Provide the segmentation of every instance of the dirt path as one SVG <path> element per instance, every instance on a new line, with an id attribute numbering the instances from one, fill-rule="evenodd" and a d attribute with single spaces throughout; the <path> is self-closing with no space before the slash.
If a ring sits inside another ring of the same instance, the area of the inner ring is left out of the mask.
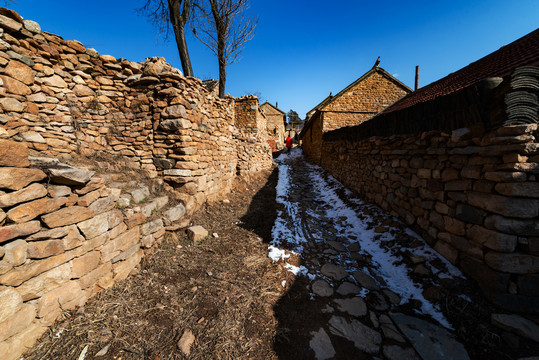
<path id="1" fill-rule="evenodd" d="M 490 315 L 493 310 L 476 288 L 405 226 L 373 206 L 365 204 L 317 167 L 307 164 L 299 153 L 278 159 L 279 168 L 237 180 L 226 201 L 207 205 L 193 217 L 192 224 L 204 226 L 212 235 L 200 243 L 192 244 L 183 231 L 169 233 L 153 254 L 145 258 L 137 273 L 89 301 L 85 307 L 74 312 L 68 312 L 23 359 L 77 359 L 84 348 L 88 347 L 86 359 L 344 359 L 438 359 L 440 353 L 429 354 L 425 352 L 440 342 L 461 360 L 463 350 L 473 359 L 513 359 L 534 353 L 533 345 L 490 326 Z M 177 343 L 189 331 L 195 336 L 189 357 L 182 354 Z M 429 334 L 433 341 L 422 343 L 412 337 L 414 328 Z"/>

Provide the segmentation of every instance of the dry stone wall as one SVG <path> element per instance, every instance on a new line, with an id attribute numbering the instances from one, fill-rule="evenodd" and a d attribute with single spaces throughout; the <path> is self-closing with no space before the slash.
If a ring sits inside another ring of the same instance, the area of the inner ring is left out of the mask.
<path id="1" fill-rule="evenodd" d="M 229 189 L 241 156 L 242 170 L 255 171 L 269 166 L 265 146 L 256 143 L 262 140 L 258 130 L 236 128 L 234 102 L 232 98 L 220 99 L 206 90 L 199 79 L 185 77 L 162 58 L 148 58 L 143 64 L 99 54 L 76 41 L 64 40 L 59 36 L 40 31 L 36 23 L 21 20 L 18 14 L 6 9 L 0 21 L 0 80 L 3 85 L 0 89 L 0 138 L 13 138 L 27 144 L 29 148 L 47 155 L 67 157 L 76 152 L 89 157 L 114 156 L 131 169 L 139 170 L 150 177 L 161 176 L 189 200 L 198 206 L 207 200 L 211 200 Z"/>
<path id="2" fill-rule="evenodd" d="M 254 96 L 246 96 L 235 100 L 235 117 L 237 132 L 236 136 L 237 140 L 238 158 L 237 170 L 239 174 L 257 171 L 271 167 L 273 160 L 271 154 L 271 150 L 267 142 L 266 125 L 266 119 L 260 111 L 258 104 L 258 99 Z"/>
<path id="3" fill-rule="evenodd" d="M 454 107 L 441 107 L 449 110 L 438 115 L 444 119 L 453 118 L 455 124 L 469 122 L 470 127 L 444 130 L 434 130 L 411 134 L 401 133 L 391 136 L 361 136 L 362 128 L 342 129 L 326 135 L 322 146 L 321 165 L 344 184 L 412 226 L 441 254 L 471 277 L 476 280 L 488 298 L 498 305 L 512 311 L 537 313 L 539 309 L 539 150 L 537 124 L 505 125 L 489 125 L 499 122 L 500 110 L 504 106 L 504 95 L 474 105 L 472 109 L 482 109 L 469 112 L 470 89 L 465 89 L 459 94 L 452 95 L 451 102 L 466 105 L 465 111 Z M 371 132 L 377 129 L 375 117 L 365 129 Z M 422 114 L 421 108 L 415 108 L 408 113 Z M 432 115 L 431 124 L 443 124 Z M 398 123 L 398 113 L 391 116 Z M 497 89 L 508 89 L 504 83 Z"/>
<path id="4" fill-rule="evenodd" d="M 164 237 L 166 226 L 183 220 L 186 213 L 183 203 L 174 203 L 166 196 L 151 198 L 148 188 L 140 188 L 127 192 L 118 187 L 106 186 L 103 178 L 94 176 L 94 171 L 70 167 L 50 158 L 29 158 L 25 144 L 8 140 L 0 140 L 0 232 L 0 351 L 5 359 L 18 359 L 23 351 L 40 337 L 62 312 L 82 305 L 98 291 L 111 287 L 115 282 L 126 278 L 139 263 L 144 254 L 144 249 L 150 248 Z M 127 198 L 135 200 L 130 204 L 125 202 Z"/>
<path id="5" fill-rule="evenodd" d="M 77 41 L 65 40 L 58 35 L 42 32 L 39 25 L 8 9 L 0 8 L 0 353 L 14 360 L 47 330 L 63 309 L 71 309 L 80 305 L 97 292 L 128 276 L 140 261 L 144 251 L 163 238 L 167 225 L 171 230 L 184 226 L 188 216 L 207 200 L 214 200 L 228 191 L 236 174 L 268 168 L 273 164 L 265 136 L 265 120 L 258 110 L 257 98 L 247 100 L 255 110 L 236 125 L 236 104 L 233 98 L 220 99 L 205 89 L 200 80 L 184 76 L 161 58 L 148 58 L 143 64 L 100 54 Z M 96 177 L 93 171 L 70 167 L 58 161 L 76 161 L 81 157 L 97 162 L 101 171 L 131 169 L 146 179 L 153 179 L 158 186 L 173 193 L 152 198 L 147 187 L 133 188 L 119 184 L 106 185 L 104 178 Z"/>

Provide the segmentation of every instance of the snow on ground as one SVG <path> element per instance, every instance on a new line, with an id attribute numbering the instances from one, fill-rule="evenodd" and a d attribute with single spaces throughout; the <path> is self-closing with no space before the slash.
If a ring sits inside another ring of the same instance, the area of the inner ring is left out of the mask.
<path id="1" fill-rule="evenodd" d="M 386 282 L 389 289 L 401 296 L 401 305 L 413 299 L 421 301 L 422 312 L 431 316 L 445 327 L 452 328 L 439 309 L 423 297 L 423 288 L 408 276 L 409 269 L 403 262 L 398 242 L 394 242 L 392 249 L 383 245 L 395 239 L 389 231 L 383 234 L 376 234 L 373 228 L 369 228 L 368 223 L 373 222 L 373 218 L 364 214 L 360 217 L 356 211 L 349 206 L 339 197 L 338 192 L 345 193 L 349 203 L 368 208 L 376 213 L 383 213 L 377 206 L 363 204 L 361 200 L 353 199 L 351 191 L 344 188 L 342 184 L 315 165 L 306 164 L 319 208 L 326 209 L 323 218 L 340 219 L 332 224 L 340 237 L 346 237 L 351 240 L 355 237 L 361 248 L 359 254 L 371 256 L 373 270 Z M 269 255 L 274 261 L 285 260 L 293 253 L 301 255 L 304 251 L 304 245 L 308 240 L 305 235 L 305 220 L 299 215 L 301 203 L 288 200 L 293 180 L 291 176 L 291 160 L 304 161 L 301 150 L 294 150 L 289 154 L 281 154 L 276 160 L 279 164 L 279 175 L 277 187 L 277 203 L 283 205 L 283 210 L 279 210 L 272 232 L 272 241 Z M 414 255 L 430 260 L 439 259 L 448 270 L 442 271 L 430 266 L 431 271 L 439 278 L 463 277 L 460 271 L 427 245 L 422 238 L 408 228 L 405 233 L 423 242 L 423 246 L 408 250 Z M 307 268 L 286 264 L 285 268 L 297 275 L 308 275 L 311 280 L 317 276 L 309 273 Z M 310 221 L 323 223 L 319 210 L 305 209 L 304 213 L 311 217 Z M 342 259 L 340 265 L 350 272 L 356 270 L 363 271 L 367 270 L 357 268 L 357 263 Z M 310 226 L 311 233 L 309 237 L 324 241 L 323 233 Z M 277 247 L 286 247 L 285 253 Z M 363 297 L 368 292 L 364 290 Z"/>

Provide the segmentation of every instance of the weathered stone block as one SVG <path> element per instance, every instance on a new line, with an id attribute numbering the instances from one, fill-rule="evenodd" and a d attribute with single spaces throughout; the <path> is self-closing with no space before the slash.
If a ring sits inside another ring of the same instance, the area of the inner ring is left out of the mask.
<path id="1" fill-rule="evenodd" d="M 28 258 L 33 259 L 40 259 L 45 258 L 63 253 L 65 251 L 64 242 L 62 239 L 57 239 L 53 240 L 48 240 L 42 241 L 30 242 L 27 247 L 27 254 Z"/>
<path id="2" fill-rule="evenodd" d="M 500 194 L 508 196 L 527 197 L 539 198 L 539 182 L 522 182 L 520 183 L 500 183 L 496 184 L 495 189 Z"/>
<path id="3" fill-rule="evenodd" d="M 525 219 L 532 218 L 539 216 L 539 199 L 525 199 L 505 197 L 498 195 L 472 192 L 468 194 L 468 200 L 470 205 L 509 217 L 517 217 Z"/>
<path id="4" fill-rule="evenodd" d="M 494 229 L 501 231 L 501 232 L 523 236 L 539 236 L 539 222 L 534 219 L 517 219 L 507 218 L 502 216 L 496 215 L 490 215 L 485 220 L 485 225 L 487 228 Z"/>
<path id="5" fill-rule="evenodd" d="M 9 193 L 4 194 L 0 196 L 0 208 L 13 206 L 23 202 L 29 201 L 43 197 L 47 195 L 47 191 L 43 184 L 35 183 L 30 185 L 23 189 Z"/>
<path id="6" fill-rule="evenodd" d="M 50 228 L 60 227 L 77 223 L 86 220 L 95 216 L 94 212 L 90 209 L 85 207 L 75 206 L 70 206 L 72 207 L 67 207 L 46 215 L 42 216 L 42 221 Z"/>
<path id="7" fill-rule="evenodd" d="M 96 269 L 100 262 L 100 253 L 97 251 L 92 251 L 82 256 L 77 258 L 72 259 L 71 273 L 71 277 L 77 279 L 75 278 L 80 278 L 86 275 L 92 271 L 92 270 Z"/>
<path id="8" fill-rule="evenodd" d="M 447 243 L 443 241 L 437 241 L 434 247 L 435 250 L 443 256 L 449 261 L 453 264 L 457 264 L 458 255 L 458 251 L 450 245 Z"/>
<path id="9" fill-rule="evenodd" d="M 539 273 L 539 258 L 531 255 L 515 253 L 507 254 L 494 252 L 490 252 L 485 255 L 485 262 L 492 268 L 499 271 L 516 274 L 524 274 Z"/>
<path id="10" fill-rule="evenodd" d="M 30 165 L 28 158 L 28 151 L 27 147 L 23 144 L 18 142 L 7 140 L 0 140 L 0 166 L 17 167 L 26 167 Z"/>
<path id="11" fill-rule="evenodd" d="M 18 292 L 14 289 L 9 287 L 0 287 L 0 323 L 5 321 L 19 311 L 23 303 L 22 299 Z"/>
<path id="12" fill-rule="evenodd" d="M 467 223 L 478 224 L 483 224 L 483 218 L 485 213 L 484 211 L 471 206 L 465 204 L 459 203 L 456 208 L 456 212 L 455 217 L 458 219 L 463 221 Z"/>
<path id="13" fill-rule="evenodd" d="M 465 232 L 468 238 L 490 249 L 502 252 L 513 252 L 516 247 L 518 238 L 517 236 L 505 234 L 500 232 L 489 230 L 477 225 L 474 225 Z"/>
<path id="14" fill-rule="evenodd" d="M 208 231 L 201 226 L 196 225 L 198 226 L 193 226 L 188 228 L 187 231 L 188 236 L 191 241 L 196 242 L 200 241 L 207 237 L 208 235 Z"/>
<path id="15" fill-rule="evenodd" d="M 136 253 L 127 259 L 128 260 L 118 262 L 113 265 L 113 277 L 114 281 L 119 281 L 125 279 L 129 274 L 140 262 L 142 258 L 144 253 L 142 249 L 139 249 Z"/>
<path id="16" fill-rule="evenodd" d="M 9 243 L 4 246 L 4 250 L 5 252 L 3 260 L 13 266 L 18 266 L 22 264 L 26 261 L 27 255 L 27 245 L 26 241 L 22 240 L 16 240 Z"/>
<path id="17" fill-rule="evenodd" d="M 71 188 L 67 186 L 57 185 L 53 185 L 49 184 L 47 189 L 49 194 L 52 198 L 55 198 L 67 196 L 71 195 Z"/>
<path id="18" fill-rule="evenodd" d="M 4 360 L 15 360 L 19 359 L 24 351 L 31 346 L 47 331 L 47 327 L 39 321 L 35 320 L 21 332 L 0 343 L 0 353 L 6 356 L 5 357 Z"/>
<path id="19" fill-rule="evenodd" d="M 42 171 L 38 169 L 23 168 L 9 167 L 0 168 L 0 189 L 3 188 L 13 190 L 19 190 L 24 188 L 31 183 L 39 181 L 45 178 L 46 174 Z"/>
<path id="20" fill-rule="evenodd" d="M 77 205 L 87 207 L 95 201 L 100 198 L 100 190 L 96 190 L 79 197 L 77 201 Z"/>
<path id="21" fill-rule="evenodd" d="M 4 226 L 0 226 L 0 243 L 4 242 L 11 239 L 28 235 L 33 234 L 37 232 L 41 229 L 40 221 L 32 221 L 27 223 Z"/>
<path id="22" fill-rule="evenodd" d="M 109 228 L 109 213 L 102 213 L 90 219 L 81 222 L 77 224 L 77 226 L 85 237 L 89 240 L 98 236 L 106 232 Z"/>
<path id="23" fill-rule="evenodd" d="M 44 198 L 36 200 L 18 206 L 8 211 L 7 215 L 10 220 L 17 223 L 22 223 L 27 222 L 35 218 L 40 215 L 56 211 L 67 202 L 67 198 Z"/>
<path id="24" fill-rule="evenodd" d="M 161 218 L 154 220 L 145 224 L 141 226 L 141 234 L 144 236 L 154 233 L 163 228 L 163 222 Z"/>
<path id="25" fill-rule="evenodd" d="M 0 342 L 12 336 L 24 331 L 32 322 L 36 315 L 36 306 L 29 304 L 24 304 L 19 311 L 12 316 L 6 320 L 0 323 Z"/>
<path id="26" fill-rule="evenodd" d="M 52 182 L 57 184 L 68 185 L 85 185 L 96 172 L 90 170 L 71 167 L 65 168 L 52 168 L 48 169 L 50 176 Z"/>
<path id="27" fill-rule="evenodd" d="M 26 281 L 16 288 L 24 301 L 32 300 L 41 296 L 41 295 L 50 291 L 62 284 L 68 281 L 71 277 L 71 268 L 69 263 L 65 263 Z"/>
<path id="28" fill-rule="evenodd" d="M 100 265 L 89 273 L 80 278 L 79 281 L 82 289 L 87 289 L 87 288 L 95 286 L 104 288 L 108 288 L 110 286 L 101 286 L 109 283 L 107 279 L 108 277 L 112 283 L 112 265 L 109 261 Z"/>
<path id="29" fill-rule="evenodd" d="M 47 321 L 55 320 L 55 318 L 59 315 L 58 310 L 62 309 L 65 310 L 70 310 L 83 305 L 88 297 L 86 292 L 82 290 L 78 281 L 69 281 L 43 295 L 38 301 L 38 317 L 43 318 Z"/>
<path id="30" fill-rule="evenodd" d="M 130 228 L 142 224 L 146 221 L 146 217 L 141 213 L 136 213 L 132 214 L 127 214 L 125 222 L 129 229 Z"/>

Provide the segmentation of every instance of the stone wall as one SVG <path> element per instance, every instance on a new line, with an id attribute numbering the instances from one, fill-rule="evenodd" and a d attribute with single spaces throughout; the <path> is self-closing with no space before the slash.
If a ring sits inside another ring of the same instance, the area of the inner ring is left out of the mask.
<path id="1" fill-rule="evenodd" d="M 165 233 L 165 226 L 184 218 L 186 210 L 182 203 L 172 203 L 166 195 L 152 199 L 147 188 L 133 189 L 130 196 L 120 188 L 106 186 L 103 178 L 95 176 L 93 171 L 70 167 L 50 158 L 29 158 L 27 147 L 19 142 L 0 140 L 0 351 L 5 359 L 18 359 L 23 351 L 35 342 L 59 316 L 62 312 L 82 305 L 98 291 L 111 287 L 115 282 L 126 278 L 139 263 L 146 249 L 162 239 Z M 127 195 L 134 200 L 129 207 L 126 202 Z"/>
<path id="2" fill-rule="evenodd" d="M 235 135 L 237 143 L 238 160 L 237 167 L 238 174 L 257 171 L 271 167 L 273 162 L 266 132 L 266 118 L 260 110 L 257 97 L 253 96 L 243 96 L 245 97 L 235 99 L 235 117 L 237 133 Z"/>
<path id="3" fill-rule="evenodd" d="M 0 8 L 0 353 L 14 360 L 52 324 L 62 309 L 71 309 L 82 304 L 95 293 L 126 277 L 137 266 L 146 249 L 162 238 L 168 225 L 173 229 L 184 225 L 188 216 L 207 200 L 215 200 L 228 192 L 235 174 L 264 169 L 272 166 L 272 158 L 264 135 L 265 119 L 259 112 L 257 98 L 246 100 L 256 109 L 236 123 L 236 106 L 233 98 L 220 99 L 205 89 L 200 80 L 184 76 L 161 58 L 148 58 L 143 64 L 99 54 L 76 41 L 64 40 L 60 36 L 42 32 L 37 23 L 23 19 L 11 10 Z M 146 181 L 153 179 L 157 187 L 170 193 L 152 198 L 147 186 L 134 189 L 116 184 L 105 185 L 104 177 L 95 177 L 93 171 L 72 168 L 57 161 L 75 162 L 81 159 L 97 165 L 108 176 L 115 171 L 132 170 Z"/>
<path id="4" fill-rule="evenodd" d="M 305 127 L 302 138 L 302 145 L 305 153 L 310 160 L 316 163 L 320 163 L 320 156 L 322 140 L 322 134 L 330 131 L 348 126 L 357 125 L 369 119 L 374 115 L 410 92 L 410 90 L 393 78 L 382 69 L 374 68 L 368 72 L 362 77 L 334 97 L 316 111 Z"/>
<path id="5" fill-rule="evenodd" d="M 344 184 L 404 221 L 416 230 L 441 254 L 471 277 L 476 280 L 488 298 L 496 304 L 512 311 L 539 312 L 539 159 L 539 149 L 537 124 L 513 125 L 500 119 L 509 82 L 507 79 L 487 96 L 475 86 L 438 100 L 437 112 L 429 103 L 408 110 L 407 114 L 430 114 L 424 119 L 406 126 L 432 127 L 417 133 L 401 133 L 394 127 L 389 129 L 376 123 L 379 119 L 375 118 L 359 127 L 338 130 L 324 135 L 320 164 Z M 372 136 L 375 132 L 391 133 L 392 128 L 396 135 L 388 136 Z M 391 120 L 399 124 L 399 113 L 391 114 Z M 467 128 L 455 128 L 450 125 L 469 123 Z M 537 114 L 536 104 L 529 108 Z"/>
<path id="6" fill-rule="evenodd" d="M 67 157 L 75 153 L 88 157 L 117 156 L 130 168 L 139 170 L 150 177 L 161 176 L 198 206 L 207 200 L 211 200 L 228 190 L 237 171 L 238 154 L 248 148 L 252 156 L 241 155 L 242 169 L 255 171 L 269 166 L 262 153 L 267 150 L 262 144 L 254 151 L 255 143 L 262 140 L 255 131 L 235 127 L 234 102 L 231 98 L 222 100 L 207 91 L 200 80 L 184 76 L 161 58 L 148 58 L 143 64 L 99 54 L 76 41 L 64 40 L 59 36 L 43 32 L 35 22 L 21 20 L 18 14 L 6 9 L 0 21 L 0 79 L 3 85 L 0 89 L 0 138 L 11 137 L 27 144 L 29 148 L 47 155 Z"/>
<path id="7" fill-rule="evenodd" d="M 286 115 L 277 109 L 267 102 L 259 106 L 265 117 L 267 125 L 266 126 L 267 136 L 269 140 L 272 140 L 275 145 L 275 149 L 272 151 L 277 151 L 283 149 L 285 145 L 284 140 L 286 136 L 285 133 L 285 121 Z"/>

